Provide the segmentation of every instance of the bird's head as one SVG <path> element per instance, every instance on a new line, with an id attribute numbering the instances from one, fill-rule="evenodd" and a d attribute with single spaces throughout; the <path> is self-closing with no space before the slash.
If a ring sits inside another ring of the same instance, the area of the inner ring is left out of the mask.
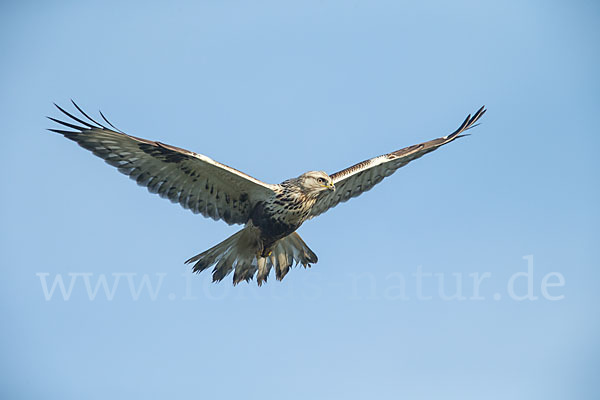
<path id="1" fill-rule="evenodd" d="M 322 171 L 310 171 L 305 173 L 299 177 L 300 184 L 304 190 L 308 193 L 314 194 L 318 194 L 324 190 L 328 190 L 335 191 L 335 186 L 333 180 L 329 175 Z"/>

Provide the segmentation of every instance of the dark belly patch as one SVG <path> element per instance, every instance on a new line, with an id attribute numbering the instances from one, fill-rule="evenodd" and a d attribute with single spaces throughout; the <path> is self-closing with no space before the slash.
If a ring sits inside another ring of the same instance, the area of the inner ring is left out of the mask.
<path id="1" fill-rule="evenodd" d="M 292 224 L 288 223 L 283 219 L 283 215 L 273 210 L 263 202 L 259 202 L 254 208 L 251 215 L 251 220 L 254 226 L 258 227 L 260 230 L 265 250 L 267 249 L 278 240 L 294 232 L 301 224 Z"/>

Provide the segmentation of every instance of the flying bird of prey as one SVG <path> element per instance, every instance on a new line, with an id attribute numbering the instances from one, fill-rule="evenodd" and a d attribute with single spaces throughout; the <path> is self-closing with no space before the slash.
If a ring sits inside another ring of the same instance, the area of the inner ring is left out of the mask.
<path id="1" fill-rule="evenodd" d="M 195 213 L 231 224 L 244 224 L 244 228 L 222 242 L 186 261 L 193 264 L 193 271 L 198 273 L 213 266 L 212 281 L 219 282 L 234 270 L 233 285 L 245 280 L 250 281 L 256 273 L 258 286 L 266 281 L 271 269 L 275 268 L 277 280 L 283 279 L 291 266 L 301 264 L 305 267 L 317 262 L 317 257 L 295 231 L 306 221 L 321 214 L 340 203 L 362 194 L 406 164 L 463 136 L 465 131 L 474 127 L 486 111 L 483 106 L 473 116 L 469 115 L 455 132 L 443 137 L 411 146 L 367 160 L 330 175 L 322 171 L 311 171 L 278 184 L 265 183 L 235 169 L 215 161 L 206 156 L 159 142 L 130 136 L 116 128 L 99 112 L 106 125 L 94 120 L 73 102 L 74 107 L 82 114 L 77 117 L 55 104 L 60 111 L 70 118 L 70 122 L 48 117 L 53 121 L 73 130 L 51 129 L 89 150 L 150 191 L 181 205 Z"/>

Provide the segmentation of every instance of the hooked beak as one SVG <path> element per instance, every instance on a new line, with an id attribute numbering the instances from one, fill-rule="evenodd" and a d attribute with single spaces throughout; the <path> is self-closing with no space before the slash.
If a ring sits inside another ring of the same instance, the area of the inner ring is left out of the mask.
<path id="1" fill-rule="evenodd" d="M 331 183 L 328 183 L 327 188 L 332 191 L 335 191 L 336 187 L 335 189 L 335 186 L 333 182 L 329 182 Z"/>

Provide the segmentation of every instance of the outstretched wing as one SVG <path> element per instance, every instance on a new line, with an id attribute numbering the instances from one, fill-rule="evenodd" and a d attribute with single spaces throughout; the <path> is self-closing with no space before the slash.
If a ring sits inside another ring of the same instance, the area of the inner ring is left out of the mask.
<path id="1" fill-rule="evenodd" d="M 139 184 L 148 188 L 151 193 L 158 193 L 161 197 L 170 199 L 174 203 L 178 203 L 185 208 L 216 220 L 221 219 L 229 224 L 244 223 L 248 221 L 253 204 L 272 196 L 275 185 L 266 184 L 237 170 L 217 162 L 203 155 L 161 143 L 131 136 L 119 131 L 100 113 L 105 122 L 113 129 L 107 127 L 91 118 L 73 102 L 82 117 L 78 118 L 56 105 L 57 108 L 73 121 L 67 122 L 48 117 L 53 121 L 74 130 L 49 129 L 59 133 L 100 157 Z"/>
<path id="2" fill-rule="evenodd" d="M 340 203 L 344 202 L 369 190 L 386 177 L 391 175 L 398 169 L 412 161 L 452 141 L 465 135 L 460 134 L 476 126 L 476 122 L 485 114 L 485 108 L 481 107 L 473 116 L 469 115 L 458 129 L 451 134 L 437 139 L 404 148 L 400 150 L 364 161 L 331 175 L 336 187 L 335 191 L 323 192 L 312 208 L 310 218 L 317 216 Z"/>

